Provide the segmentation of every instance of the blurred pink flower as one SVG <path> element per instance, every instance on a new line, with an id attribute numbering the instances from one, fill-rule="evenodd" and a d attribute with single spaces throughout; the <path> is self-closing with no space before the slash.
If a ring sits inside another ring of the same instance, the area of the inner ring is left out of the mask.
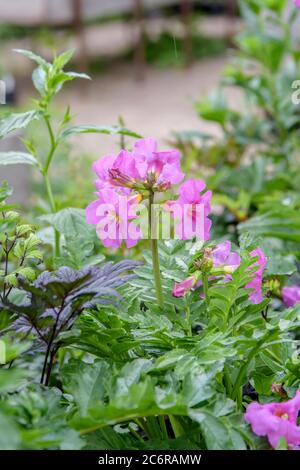
<path id="1" fill-rule="evenodd" d="M 295 6 L 298 8 L 300 8 L 300 0 L 294 0 Z"/>
<path id="2" fill-rule="evenodd" d="M 179 199 L 167 202 L 166 207 L 169 211 L 170 210 L 175 221 L 175 227 L 177 235 L 183 240 L 197 237 L 203 240 L 208 240 L 210 237 L 210 230 L 212 223 L 208 216 L 211 211 L 210 202 L 212 195 L 212 191 L 206 191 L 205 193 L 201 194 L 206 187 L 205 183 L 201 180 L 188 179 L 179 188 Z"/>
<path id="3" fill-rule="evenodd" d="M 300 302 L 300 286 L 289 286 L 291 287 L 285 286 L 287 287 L 283 287 L 282 292 L 283 301 L 286 307 L 293 307 L 296 303 Z M 300 4 L 300 0 L 299 1 L 299 6 Z"/>
<path id="4" fill-rule="evenodd" d="M 257 266 L 257 270 L 253 274 L 253 278 L 245 287 L 249 289 L 253 289 L 254 290 L 248 295 L 253 304 L 258 304 L 263 301 L 262 288 L 263 272 L 267 263 L 267 259 L 261 248 L 258 247 L 249 254 L 253 257 L 258 257 L 258 260 L 253 264 L 251 268 Z"/>
<path id="5" fill-rule="evenodd" d="M 97 192 L 98 199 L 94 201 L 87 207 L 86 211 L 87 223 L 97 225 L 96 231 L 104 246 L 112 248 L 119 248 L 124 240 L 127 248 L 135 246 L 141 237 L 141 233 L 138 227 L 132 221 L 137 217 L 133 207 L 139 202 L 139 195 L 121 195 L 113 188 L 105 187 Z"/>
<path id="6" fill-rule="evenodd" d="M 260 404 L 256 402 L 251 403 L 247 408 L 245 416 L 245 420 L 250 424 L 254 433 L 259 436 L 267 436 L 270 444 L 275 449 L 281 437 L 285 439 L 288 445 L 292 447 L 300 445 L 300 428 L 297 424 L 297 419 L 300 408 L 300 389 L 292 400 L 281 403 Z"/>
<path id="7" fill-rule="evenodd" d="M 235 252 L 231 252 L 231 242 L 227 240 L 217 245 L 211 252 L 211 257 L 213 261 L 213 265 L 215 268 L 222 267 L 229 280 L 231 278 L 230 273 L 232 273 L 239 267 L 241 260 L 239 255 Z"/>
<path id="8" fill-rule="evenodd" d="M 172 294 L 175 297 L 182 297 L 196 285 L 197 281 L 197 280 L 196 276 L 190 276 L 183 281 L 179 283 L 175 283 L 175 285 L 173 289 Z"/>

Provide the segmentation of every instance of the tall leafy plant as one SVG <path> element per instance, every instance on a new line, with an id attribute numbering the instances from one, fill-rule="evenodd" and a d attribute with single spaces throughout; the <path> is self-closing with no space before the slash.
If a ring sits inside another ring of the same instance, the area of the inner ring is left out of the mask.
<path id="1" fill-rule="evenodd" d="M 55 122 L 51 113 L 51 105 L 54 99 L 65 84 L 77 78 L 84 79 L 90 79 L 86 74 L 65 71 L 66 66 L 72 58 L 74 51 L 69 50 L 55 57 L 51 63 L 30 51 L 26 50 L 15 50 L 37 64 L 37 68 L 33 71 L 32 78 L 33 83 L 39 95 L 38 99 L 34 101 L 35 109 L 20 113 L 5 113 L 0 120 L 0 138 L 4 138 L 13 131 L 26 128 L 30 124 L 38 120 L 43 122 L 49 137 L 49 146 L 46 155 L 41 155 L 35 143 L 31 141 L 24 140 L 25 145 L 28 153 L 16 151 L 0 152 L 0 165 L 23 164 L 31 165 L 39 171 L 42 176 L 48 198 L 50 213 L 55 214 L 58 208 L 49 174 L 55 154 L 60 144 L 68 138 L 75 134 L 88 133 L 96 133 L 109 135 L 138 136 L 121 126 L 93 126 L 89 125 L 75 126 L 70 126 L 71 116 L 69 106 L 59 122 Z M 54 241 L 54 255 L 59 258 L 61 249 L 60 232 L 54 227 L 55 236 Z"/>

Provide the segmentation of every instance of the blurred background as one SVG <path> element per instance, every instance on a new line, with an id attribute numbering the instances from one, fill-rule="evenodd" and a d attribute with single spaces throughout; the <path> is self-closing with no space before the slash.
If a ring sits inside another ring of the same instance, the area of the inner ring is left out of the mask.
<path id="1" fill-rule="evenodd" d="M 121 119 L 128 128 L 144 136 L 150 136 L 158 139 L 162 147 L 167 146 L 173 131 L 187 129 L 199 128 L 199 120 L 193 108 L 194 101 L 204 96 L 216 86 L 232 45 L 231 39 L 241 27 L 235 0 L 14 0 L 0 3 L 0 77 L 6 84 L 6 106 L 21 108 L 30 105 L 29 100 L 35 93 L 30 77 L 35 64 L 12 51 L 16 48 L 30 49 L 50 60 L 55 52 L 60 52 L 69 48 L 76 48 L 72 68 L 77 71 L 89 73 L 91 81 L 78 80 L 64 88 L 56 102 L 58 112 L 70 104 L 74 123 L 102 125 L 117 124 Z M 116 150 L 116 138 L 88 135 L 75 140 L 73 171 L 76 176 L 78 168 L 86 168 L 90 179 L 90 162 L 102 155 Z M 1 171 L 15 188 L 15 198 L 23 203 L 28 197 L 30 175 L 27 168 L 13 166 Z M 19 135 L 1 142 L 0 150 L 16 149 Z M 231 98 L 238 105 L 238 99 L 235 92 Z M 204 122 L 202 131 L 206 130 L 211 124 Z"/>

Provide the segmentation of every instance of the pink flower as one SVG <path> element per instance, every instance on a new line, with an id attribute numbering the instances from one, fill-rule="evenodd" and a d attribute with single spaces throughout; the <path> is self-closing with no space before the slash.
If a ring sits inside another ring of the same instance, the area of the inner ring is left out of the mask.
<path id="1" fill-rule="evenodd" d="M 300 8 L 300 0 L 294 0 L 295 6 L 298 8 Z"/>
<path id="2" fill-rule="evenodd" d="M 157 143 L 154 139 L 148 138 L 136 142 L 132 153 L 136 160 L 136 163 L 139 173 L 141 179 L 148 182 L 154 182 L 156 186 L 162 185 L 167 188 L 169 186 L 173 184 L 177 184 L 185 177 L 181 170 L 180 163 L 180 154 L 178 150 L 172 150 L 160 152 L 157 151 Z"/>
<path id="3" fill-rule="evenodd" d="M 300 445 L 300 427 L 297 426 L 297 419 L 300 408 L 300 389 L 296 394 L 294 398 L 288 401 L 281 403 L 260 404 L 256 402 L 251 403 L 247 408 L 245 416 L 246 421 L 250 424 L 254 433 L 259 436 L 267 436 L 270 444 L 275 449 L 281 437 L 285 439 L 288 445 L 292 447 Z"/>
<path id="4" fill-rule="evenodd" d="M 253 268 L 257 266 L 257 270 L 253 273 L 253 278 L 245 287 L 249 289 L 253 289 L 253 291 L 248 295 L 253 304 L 258 304 L 263 301 L 262 288 L 263 272 L 267 263 L 267 259 L 265 255 L 262 250 L 258 247 L 249 254 L 253 257 L 258 257 L 258 259 L 252 266 Z"/>
<path id="5" fill-rule="evenodd" d="M 210 230 L 212 223 L 208 216 L 211 211 L 210 202 L 212 195 L 212 191 L 206 191 L 205 193 L 201 194 L 206 187 L 205 183 L 201 180 L 188 179 L 179 188 L 179 198 L 176 200 L 170 201 L 166 204 L 166 208 L 170 210 L 175 220 L 175 226 L 176 232 L 182 240 L 198 237 L 203 240 L 208 240 L 210 237 Z"/>
<path id="6" fill-rule="evenodd" d="M 131 195 L 119 194 L 117 190 L 113 188 L 105 187 L 97 193 L 98 199 L 94 201 L 87 207 L 86 211 L 87 223 L 97 225 L 96 231 L 104 246 L 114 248 L 119 248 L 124 240 L 128 249 L 135 246 L 141 237 L 141 233 L 139 229 L 132 221 L 137 217 L 133 206 L 138 203 L 140 199 L 138 195 L 133 196 Z"/>
<path id="7" fill-rule="evenodd" d="M 172 294 L 175 297 L 182 297 L 195 286 L 197 282 L 197 278 L 194 276 L 190 276 L 183 281 L 179 283 L 175 283 L 175 285 L 173 289 Z"/>
<path id="8" fill-rule="evenodd" d="M 96 188 L 98 190 L 102 189 L 104 187 L 109 184 L 109 175 L 108 171 L 113 165 L 116 158 L 116 156 L 112 155 L 107 155 L 94 162 L 92 166 L 93 171 L 95 172 L 98 178 L 95 182 Z"/>
<path id="9" fill-rule="evenodd" d="M 149 139 L 136 141 L 133 151 L 122 150 L 117 156 L 110 155 L 106 156 L 94 163 L 93 168 L 98 177 L 96 181 L 96 188 L 101 189 L 108 186 L 115 186 L 123 188 L 144 189 L 151 188 L 158 191 L 166 190 L 173 184 L 177 184 L 183 179 L 184 175 L 181 171 L 180 164 L 180 154 L 177 150 L 173 150 L 162 152 L 157 152 L 157 144 L 155 140 Z"/>
<path id="10" fill-rule="evenodd" d="M 210 262 L 212 261 L 212 266 L 215 268 L 219 268 L 224 274 L 225 279 L 230 280 L 232 275 L 228 274 L 233 272 L 237 269 L 240 264 L 240 257 L 237 253 L 231 252 L 231 241 L 226 241 L 216 246 L 207 256 L 207 257 Z M 173 289 L 172 293 L 174 297 L 182 297 L 191 289 L 197 285 L 199 288 L 202 284 L 202 280 L 198 281 L 200 273 L 198 271 L 198 274 L 192 275 L 180 283 L 176 283 Z M 211 280 L 215 279 L 220 276 L 210 276 L 209 279 Z"/>
<path id="11" fill-rule="evenodd" d="M 120 188 L 129 188 L 133 186 L 137 178 L 139 178 L 139 174 L 136 166 L 136 162 L 131 153 L 123 149 L 117 156 L 110 155 L 103 157 L 94 163 L 92 167 L 98 177 L 95 183 L 97 190 L 107 187 L 116 186 Z M 128 192 L 128 190 L 124 192 Z"/>
<path id="12" fill-rule="evenodd" d="M 287 287 L 283 287 L 282 292 L 283 301 L 286 307 L 293 307 L 296 303 L 300 302 L 300 286 L 293 286 L 289 287 L 285 286 Z M 300 5 L 300 0 L 299 1 L 299 7 Z"/>
<path id="13" fill-rule="evenodd" d="M 231 252 L 231 242 L 227 240 L 217 245 L 211 252 L 211 257 L 213 261 L 213 265 L 215 268 L 222 267 L 227 275 L 229 280 L 231 278 L 230 273 L 233 273 L 237 269 L 240 264 L 241 260 L 239 255 L 235 252 Z"/>

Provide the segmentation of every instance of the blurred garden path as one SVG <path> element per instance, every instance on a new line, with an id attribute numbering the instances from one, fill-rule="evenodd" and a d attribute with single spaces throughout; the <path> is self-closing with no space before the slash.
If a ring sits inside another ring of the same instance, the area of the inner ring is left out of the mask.
<path id="1" fill-rule="evenodd" d="M 194 102 L 203 98 L 217 87 L 224 67 L 230 58 L 224 55 L 196 62 L 186 69 L 147 67 L 144 81 L 136 81 L 134 65 L 129 63 L 117 63 L 92 76 L 92 81 L 78 80 L 65 86 L 56 103 L 63 107 L 70 104 L 75 124 L 112 125 L 117 124 L 120 116 L 124 119 L 127 127 L 145 136 L 151 136 L 158 140 L 161 148 L 166 148 L 174 131 L 194 130 L 214 132 L 217 136 L 221 132 L 215 125 L 200 121 L 194 108 Z M 32 65 L 28 60 L 12 53 L 12 48 L 32 48 L 37 52 L 43 53 L 44 46 L 29 39 L 10 42 L 3 47 L 1 61 L 5 70 L 14 72 L 18 78 L 18 88 L 19 102 L 26 107 L 31 106 L 29 98 L 33 96 L 34 90 L 29 78 Z M 119 51 L 121 45 L 128 42 L 130 31 L 124 32 L 124 25 L 112 24 L 99 29 L 90 29 L 88 40 L 91 56 L 96 55 L 101 44 L 101 53 Z M 114 152 L 118 149 L 118 137 L 95 135 L 82 135 L 74 139 L 74 152 L 91 153 L 95 159 L 107 153 Z M 27 183 L 29 177 L 28 169 L 20 166 L 5 169 L 3 177 L 19 184 L 13 184 L 16 188 L 16 200 L 23 203 L 28 200 L 29 190 Z M 218 32 L 222 37 L 229 27 L 224 20 L 214 18 L 213 21 L 203 21 L 201 31 L 208 35 Z M 240 97 L 236 90 L 228 90 L 229 101 L 236 109 L 241 106 Z M 58 36 L 59 49 L 75 46 L 71 37 L 70 42 Z M 158 34 L 161 29 L 160 22 L 152 22 L 153 32 Z M 177 25 L 172 24 L 172 29 Z"/>
<path id="2" fill-rule="evenodd" d="M 209 59 L 196 63 L 187 69 L 170 69 L 162 70 L 149 67 L 146 72 L 146 80 L 139 82 L 132 79 L 132 69 L 130 65 L 117 66 L 93 78 L 92 82 L 74 83 L 65 89 L 62 95 L 62 103 L 71 105 L 75 123 L 80 124 L 110 125 L 118 123 L 119 116 L 123 117 L 128 128 L 137 132 L 144 136 L 150 136 L 159 140 L 161 145 L 165 146 L 173 131 L 193 130 L 212 131 L 218 135 L 219 130 L 212 124 L 200 121 L 194 108 L 195 100 L 202 99 L 217 86 L 227 59 L 223 57 Z M 116 138 L 96 135 L 81 135 L 77 141 L 81 148 L 91 151 L 97 155 L 116 150 Z M 238 108 L 240 104 L 240 99 L 236 90 L 229 90 L 228 96 L 232 105 Z"/>
<path id="3" fill-rule="evenodd" d="M 136 71 L 133 63 L 114 62 L 97 74 L 92 76 L 92 81 L 79 80 L 65 86 L 59 98 L 63 105 L 70 104 L 76 124 L 116 125 L 120 116 L 124 119 L 127 127 L 145 136 L 155 137 L 164 145 L 173 131 L 192 130 L 212 130 L 218 134 L 219 129 L 208 123 L 200 123 L 193 105 L 195 100 L 202 99 L 218 85 L 223 69 L 229 58 L 224 54 L 222 56 L 212 57 L 195 63 L 186 69 L 170 68 L 161 69 L 149 66 L 144 70 L 145 81 L 136 81 Z M 106 57 L 118 54 L 132 42 L 132 28 L 130 23 L 116 21 L 111 23 L 89 27 L 85 32 L 86 46 L 90 57 Z M 52 50 L 33 38 L 10 41 L 2 49 L 1 61 L 5 70 L 14 72 L 19 78 L 19 93 L 21 102 L 28 105 L 28 98 L 33 94 L 32 85 L 22 78 L 31 75 L 32 63 L 25 58 L 12 52 L 12 48 L 29 48 L 51 59 Z M 241 21 L 229 21 L 225 16 L 200 18 L 194 25 L 203 34 L 209 37 L 224 37 L 230 32 L 241 30 Z M 77 140 L 81 148 L 97 155 L 114 150 L 116 139 L 97 135 L 81 135 Z M 151 18 L 147 24 L 148 34 L 157 38 L 163 30 L 181 36 L 184 32 L 182 24 L 178 18 Z M 55 34 L 56 49 L 61 50 L 71 47 L 76 47 L 76 39 L 72 36 L 63 36 Z M 229 93 L 231 102 L 239 108 L 240 104 L 236 92 Z M 174 55 L 177 48 L 174 44 Z"/>

